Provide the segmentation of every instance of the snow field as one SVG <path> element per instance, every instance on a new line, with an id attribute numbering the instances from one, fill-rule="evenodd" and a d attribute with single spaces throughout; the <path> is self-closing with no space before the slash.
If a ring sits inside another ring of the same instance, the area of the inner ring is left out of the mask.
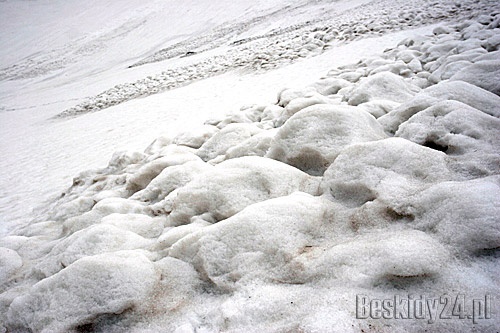
<path id="1" fill-rule="evenodd" d="M 355 319 L 355 294 L 366 294 L 388 298 L 397 294 L 440 295 L 457 291 L 470 295 L 499 294 L 497 253 L 500 245 L 499 98 L 497 82 L 500 22 L 497 5 L 491 14 L 434 29 L 434 35 L 408 38 L 382 55 L 334 69 L 312 86 L 279 91 L 277 104 L 251 106 L 177 136 L 159 138 L 143 152 L 116 152 L 105 169 L 82 172 L 54 206 L 49 220 L 19 228 L 1 239 L 0 331 L 65 332 L 69 331 L 196 332 L 357 332 L 361 330 L 415 332 L 429 329 L 443 332 L 492 331 L 500 324 L 498 316 L 473 325 L 467 320 L 438 321 L 431 326 L 425 321 L 368 319 L 363 322 Z"/>
<path id="2" fill-rule="evenodd" d="M 132 82 L 119 84 L 94 96 L 89 97 L 81 103 L 65 110 L 58 116 L 67 117 L 101 110 L 126 101 L 180 87 L 194 81 L 201 80 L 237 69 L 256 71 L 264 71 L 282 66 L 310 56 L 318 55 L 338 44 L 372 36 L 378 36 L 385 33 L 434 23 L 447 19 L 468 18 L 478 12 L 487 11 L 495 5 L 495 1 L 484 1 L 477 3 L 471 0 L 459 3 L 455 1 L 426 1 L 410 2 L 401 1 L 372 1 L 357 7 L 355 11 L 346 10 L 342 12 L 334 11 L 329 14 L 330 6 L 337 7 L 336 3 L 330 4 L 320 2 L 322 19 L 315 17 L 313 21 L 292 25 L 285 21 L 286 28 L 280 28 L 264 34 L 241 39 L 231 43 L 229 48 L 224 47 L 222 53 L 205 57 L 187 65 L 166 70 Z M 190 52 L 203 54 L 207 51 L 222 47 L 224 43 L 238 36 L 237 32 L 247 30 L 269 16 L 275 20 L 285 14 L 287 10 L 280 10 L 263 16 L 252 19 L 241 27 L 239 22 L 233 27 L 222 26 L 210 31 L 205 35 L 182 42 L 162 50 L 130 66 L 135 67 L 170 59 Z M 301 9 L 304 4 L 294 7 L 292 11 Z M 493 38 L 492 44 L 499 42 Z M 310 12 L 314 7 L 307 7 Z M 418 61 L 411 65 L 418 66 Z M 385 67 L 378 70 L 386 71 Z M 429 10 L 422 9 L 430 6 Z"/>

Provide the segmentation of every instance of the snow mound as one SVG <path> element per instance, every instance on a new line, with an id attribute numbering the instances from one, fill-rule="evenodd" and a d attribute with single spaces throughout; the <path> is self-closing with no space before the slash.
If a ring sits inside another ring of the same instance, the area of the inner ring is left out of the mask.
<path id="1" fill-rule="evenodd" d="M 285 196 L 296 191 L 306 192 L 316 194 L 318 186 L 318 180 L 284 163 L 260 157 L 242 157 L 236 159 L 232 159 L 219 164 L 211 170 L 204 173 L 177 191 L 176 196 L 172 200 L 172 209 L 169 215 L 169 222 L 173 225 L 180 225 L 188 223 L 194 216 L 200 216 L 210 222 L 220 221 L 233 215 L 250 204 L 281 196 Z"/>
<path id="2" fill-rule="evenodd" d="M 236 123 L 234 124 L 230 124 L 226 126 L 207 140 L 199 149 L 197 155 L 205 161 L 211 160 L 220 155 L 224 155 L 230 148 L 239 144 L 257 134 L 261 132 L 262 130 L 253 124 Z"/>
<path id="3" fill-rule="evenodd" d="M 366 112 L 349 106 L 337 106 L 319 105 L 308 107 L 291 117 L 277 132 L 271 144 L 269 151 L 266 156 L 286 163 L 312 175 L 321 175 L 343 149 L 350 144 L 382 139 L 386 137 L 381 126 L 377 122 L 375 118 Z"/>
<path id="4" fill-rule="evenodd" d="M 486 60 L 482 61 L 479 61 L 473 64 L 451 76 L 450 80 L 455 80 L 464 81 L 480 87 L 497 95 L 500 95 L 500 83 L 494 78 L 500 76 L 500 60 Z"/>
<path id="5" fill-rule="evenodd" d="M 466 175 L 478 177 L 500 173 L 500 156 L 497 149 L 500 145 L 500 119 L 493 117 L 467 105 L 456 101 L 443 101 L 418 113 L 402 124 L 395 135 L 428 147 L 445 152 L 450 158 L 450 166 Z"/>
<path id="6" fill-rule="evenodd" d="M 344 332 L 375 331 L 420 332 L 428 330 L 443 332 L 494 331 L 500 326 L 498 317 L 482 318 L 475 323 L 457 317 L 442 321 L 356 318 L 356 295 L 368 295 L 374 299 L 392 299 L 399 294 L 437 300 L 454 293 L 477 299 L 498 295 L 500 270 L 498 265 L 500 200 L 499 107 L 497 76 L 499 21 L 498 2 L 488 1 L 440 2 L 425 12 L 402 0 L 391 3 L 402 8 L 395 14 L 383 13 L 387 21 L 376 18 L 355 23 L 316 29 L 296 43 L 303 54 L 319 53 L 333 40 L 351 40 L 366 34 L 376 34 L 401 24 L 433 22 L 449 13 L 467 18 L 457 24 L 434 27 L 432 35 L 409 37 L 379 56 L 330 70 L 325 77 L 304 88 L 282 89 L 275 105 L 251 105 L 185 133 L 157 138 L 144 152 L 117 152 L 105 168 L 83 172 L 74 179 L 72 186 L 31 225 L 21 227 L 0 240 L 0 331 L 13 332 L 123 331 L 144 332 Z M 274 53 L 247 56 L 260 61 L 256 66 L 273 66 Z M 240 40 L 241 45 L 258 41 Z"/>
<path id="7" fill-rule="evenodd" d="M 190 262 L 204 278 L 209 280 L 222 290 L 230 290 L 235 289 L 237 285 L 242 285 L 259 281 L 280 281 L 284 283 L 300 283 L 302 278 L 293 263 L 293 258 L 297 256 L 314 243 L 314 238 L 320 235 L 322 229 L 328 227 L 323 225 L 325 216 L 334 214 L 333 210 L 320 199 L 303 193 L 295 193 L 290 196 L 273 199 L 252 205 L 230 218 L 185 237 L 173 244 L 169 252 L 171 256 Z"/>
<path id="8" fill-rule="evenodd" d="M 403 102 L 411 98 L 414 94 L 419 92 L 419 88 L 411 84 L 405 82 L 405 80 L 400 76 L 387 71 L 383 71 L 367 77 L 367 78 L 360 80 L 360 83 L 351 91 L 347 97 L 349 105 L 357 106 L 357 105 L 378 99 L 389 100 L 395 102 Z"/>
<path id="9" fill-rule="evenodd" d="M 410 195 L 436 182 L 448 180 L 453 176 L 448 168 L 445 154 L 421 146 L 399 138 L 388 138 L 388 139 L 372 142 L 352 145 L 343 151 L 325 172 L 321 186 L 323 193 L 334 200 L 341 202 L 345 205 L 355 207 L 377 199 L 387 203 L 396 201 L 403 197 Z"/>
<path id="10" fill-rule="evenodd" d="M 500 202 L 498 198 L 500 191 L 499 176 L 497 176 L 462 182 L 445 182 L 437 184 L 418 194 L 412 203 L 411 209 L 416 216 L 415 223 L 416 228 L 426 232 L 432 230 L 441 241 L 449 246 L 460 256 L 471 253 L 476 256 L 484 255 L 489 252 L 494 252 L 500 245 L 500 226 L 498 222 L 498 215 L 500 211 Z"/>
<path id="11" fill-rule="evenodd" d="M 0 278 L 0 283 L 2 284 L 8 281 L 11 276 L 14 275 L 17 270 L 23 265 L 23 261 L 21 257 L 17 252 L 9 248 L 1 247 L 0 250 L 0 265 L 1 269 Z"/>
<path id="12" fill-rule="evenodd" d="M 461 102 L 495 117 L 500 117 L 500 108 L 498 107 L 500 100 L 497 96 L 481 88 L 463 81 L 444 81 L 429 87 L 423 90 L 412 98 L 385 115 L 381 116 L 378 120 L 384 127 L 387 132 L 391 133 L 395 133 L 400 125 L 414 115 L 443 100 L 452 100 Z"/>
<path id="13" fill-rule="evenodd" d="M 97 224 L 74 233 L 72 235 L 61 241 L 48 253 L 47 258 L 42 260 L 34 268 L 37 274 L 44 276 L 51 276 L 81 258 L 98 254 L 114 252 L 122 250 L 132 250 L 147 247 L 151 242 L 135 233 L 121 229 L 112 225 L 106 224 Z"/>
<path id="14" fill-rule="evenodd" d="M 77 330 L 100 317 L 105 317 L 112 314 L 118 314 L 140 305 L 152 292 L 159 279 L 152 262 L 143 253 L 131 251 L 125 251 L 105 255 L 91 256 L 80 259 L 66 269 L 34 285 L 30 290 L 29 294 L 15 298 L 11 305 L 7 314 L 8 324 L 13 330 L 28 328 L 33 331 L 46 332 Z"/>

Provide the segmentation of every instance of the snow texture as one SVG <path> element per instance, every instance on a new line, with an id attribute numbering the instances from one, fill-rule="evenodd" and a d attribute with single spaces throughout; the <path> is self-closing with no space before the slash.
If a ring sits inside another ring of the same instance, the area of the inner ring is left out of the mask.
<path id="1" fill-rule="evenodd" d="M 208 41 L 205 35 L 161 49 L 130 64 L 133 69 L 182 55 L 196 57 L 191 51 L 206 52 L 218 50 L 222 41 L 233 40 L 228 52 L 132 84 L 121 84 L 63 113 L 68 116 L 92 111 L 237 68 L 270 70 L 306 56 L 319 55 L 339 42 L 380 34 L 412 24 L 423 25 L 448 20 L 453 21 L 432 27 L 432 35 L 408 37 L 382 54 L 329 70 L 326 76 L 305 87 L 281 89 L 275 104 L 246 106 L 226 116 L 214 118 L 181 134 L 161 136 L 142 152 L 116 152 L 106 167 L 82 172 L 74 178 L 73 184 L 32 223 L 19 226 L 0 239 L 0 332 L 398 332 L 494 332 L 500 325 L 496 302 L 492 318 L 477 321 L 454 318 L 430 323 L 426 320 L 356 319 L 355 296 L 359 294 L 390 300 L 396 295 L 425 295 L 433 298 L 454 293 L 477 299 L 491 294 L 495 303 L 500 291 L 498 256 L 500 244 L 500 102 L 498 80 L 500 21 L 500 5 L 494 1 L 444 1 L 360 1 L 355 14 L 296 25 L 261 35 L 243 34 L 251 24 L 267 22 L 279 12 L 253 17 L 243 23 L 216 27 Z M 42 61 L 30 67 L 32 58 L 2 70 L 1 77 L 13 80 L 57 69 Z M 284 10 L 296 13 L 304 4 Z"/>

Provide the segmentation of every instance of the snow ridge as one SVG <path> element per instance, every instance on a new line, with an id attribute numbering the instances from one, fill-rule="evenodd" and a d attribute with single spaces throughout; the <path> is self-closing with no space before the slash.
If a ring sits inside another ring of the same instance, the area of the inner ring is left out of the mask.
<path id="1" fill-rule="evenodd" d="M 249 106 L 224 118 L 210 120 L 201 127 L 174 137 L 160 137 L 143 152 L 116 152 L 105 169 L 82 172 L 50 210 L 47 220 L 17 229 L 0 241 L 0 330 L 44 332 L 161 332 L 338 332 L 381 331 L 420 332 L 426 330 L 443 332 L 494 331 L 500 324 L 498 316 L 474 324 L 468 319 L 439 320 L 431 324 L 426 320 L 356 319 L 355 294 L 388 299 L 397 295 L 425 295 L 431 298 L 456 292 L 476 297 L 499 294 L 500 180 L 500 91 L 498 87 L 500 40 L 500 8 L 497 4 L 489 14 L 434 29 L 433 35 L 408 38 L 379 56 L 334 69 L 311 86 L 280 91 L 277 104 Z"/>

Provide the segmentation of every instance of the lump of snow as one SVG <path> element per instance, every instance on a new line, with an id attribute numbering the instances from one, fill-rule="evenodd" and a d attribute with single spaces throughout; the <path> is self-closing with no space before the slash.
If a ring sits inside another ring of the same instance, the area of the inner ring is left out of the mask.
<path id="1" fill-rule="evenodd" d="M 439 59 L 448 55 L 452 50 L 457 49 L 461 46 L 462 41 L 452 39 L 445 35 L 443 39 L 442 37 L 437 43 L 431 44 L 431 46 L 427 48 L 426 52 L 424 55 L 425 60 L 428 64 Z"/>
<path id="2" fill-rule="evenodd" d="M 11 249 L 3 247 L 0 247 L 0 286 L 7 282 L 16 271 L 23 265 L 23 261 L 17 252 Z"/>
<path id="3" fill-rule="evenodd" d="M 134 193 L 145 188 L 151 181 L 153 179 L 161 173 L 167 167 L 186 163 L 186 162 L 199 160 L 199 157 L 189 152 L 184 152 L 176 154 L 170 154 L 167 156 L 161 157 L 150 162 L 144 165 L 127 180 L 127 184 L 126 189 Z"/>
<path id="4" fill-rule="evenodd" d="M 158 217 L 153 218 L 149 216 L 141 214 L 121 214 L 115 213 L 104 217 L 101 221 L 101 224 L 108 224 L 122 229 L 139 235 L 146 238 L 151 238 L 158 237 L 163 231 L 164 227 L 162 218 Z"/>
<path id="5" fill-rule="evenodd" d="M 224 155 L 228 149 L 263 131 L 254 124 L 237 123 L 226 125 L 222 130 L 221 130 L 215 134 L 202 145 L 197 152 L 197 155 L 205 161 L 208 161 L 213 159 L 220 155 Z"/>
<path id="6" fill-rule="evenodd" d="M 212 166 L 199 160 L 196 161 L 188 162 L 184 164 L 166 168 L 156 177 L 150 182 L 146 188 L 134 194 L 131 198 L 139 201 L 155 203 L 162 200 L 174 190 L 186 184 L 195 178 L 195 177 L 211 168 Z"/>
<path id="7" fill-rule="evenodd" d="M 410 72 L 407 65 L 404 61 L 400 60 L 395 61 L 397 62 L 392 62 L 392 63 L 376 67 L 376 68 L 368 70 L 369 75 L 372 75 L 370 77 L 374 75 L 382 73 L 386 74 L 391 73 L 396 75 L 397 76 L 401 76 L 405 77 L 409 75 L 411 73 Z M 410 87 L 414 88 L 416 87 L 414 87 L 410 85 Z"/>
<path id="8" fill-rule="evenodd" d="M 367 102 L 359 105 L 358 107 L 362 110 L 364 110 L 369 113 L 376 118 L 378 118 L 390 112 L 400 105 L 400 103 L 395 102 L 388 100 L 372 100 L 374 101 Z"/>
<path id="9" fill-rule="evenodd" d="M 364 75 L 364 73 L 357 71 L 348 71 L 338 75 L 339 78 L 345 80 L 349 82 L 354 83 L 358 82 Z"/>
<path id="10" fill-rule="evenodd" d="M 408 68 L 414 72 L 415 73 L 421 72 L 423 69 L 421 62 L 416 58 L 413 58 L 408 64 Z"/>
<path id="11" fill-rule="evenodd" d="M 172 144 L 172 140 L 170 137 L 162 136 L 161 136 L 156 139 L 146 148 L 145 153 L 149 155 L 153 155 L 156 154 L 164 148 Z"/>
<path id="12" fill-rule="evenodd" d="M 500 117 L 500 97 L 483 89 L 468 83 L 461 81 L 444 81 L 425 89 L 411 99 L 387 114 L 377 119 L 383 126 L 387 132 L 394 134 L 400 125 L 417 113 L 443 100 L 453 100 L 461 102 L 495 117 Z"/>
<path id="13" fill-rule="evenodd" d="M 154 300 L 149 301 L 154 307 L 159 314 L 167 314 L 170 322 L 171 318 L 180 312 L 181 307 L 190 307 L 194 301 L 192 298 L 199 295 L 197 292 L 201 284 L 198 274 L 191 264 L 171 257 L 166 257 L 154 263 L 156 268 L 161 274 L 161 279 L 158 286 L 155 290 Z M 145 320 L 148 326 L 151 324 L 146 316 Z"/>
<path id="14" fill-rule="evenodd" d="M 318 104 L 335 104 L 334 101 L 317 93 L 310 97 L 306 97 L 296 98 L 290 101 L 284 109 L 284 110 L 278 119 L 277 118 L 276 126 L 281 126 L 292 116 L 296 113 L 310 106 Z"/>
<path id="15" fill-rule="evenodd" d="M 446 26 L 441 25 L 433 29 L 433 33 L 434 35 L 449 34 L 455 31 L 451 28 L 452 27 Z"/>
<path id="16" fill-rule="evenodd" d="M 500 157 L 498 150 L 500 143 L 500 119 L 491 116 L 460 102 L 454 101 L 444 101 L 416 114 L 400 126 L 395 135 L 428 147 L 443 151 L 454 158 L 450 160 L 450 168 L 454 165 L 457 170 L 465 173 L 469 177 L 478 177 L 500 173 Z"/>
<path id="17" fill-rule="evenodd" d="M 317 90 L 313 87 L 305 87 L 307 88 L 297 89 L 284 89 L 279 93 L 277 97 L 278 99 L 278 105 L 284 108 L 285 107 L 293 100 L 299 98 L 306 98 L 311 97 L 318 94 Z"/>
<path id="18" fill-rule="evenodd" d="M 108 164 L 109 167 L 113 167 L 118 169 L 122 169 L 131 164 L 135 164 L 141 162 L 146 156 L 145 154 L 137 152 L 119 151 L 114 153 Z"/>
<path id="19" fill-rule="evenodd" d="M 122 198 L 106 198 L 95 204 L 91 211 L 102 215 L 103 216 L 108 215 L 114 213 L 123 213 L 121 214 L 130 213 L 145 213 L 145 207 L 139 203 L 135 201 Z"/>
<path id="20" fill-rule="evenodd" d="M 165 229 L 164 233 L 158 238 L 158 245 L 162 248 L 168 248 L 182 238 L 203 228 L 212 224 L 208 222 L 198 218 L 195 222 L 189 224 Z"/>
<path id="21" fill-rule="evenodd" d="M 437 83 L 443 80 L 448 79 L 458 72 L 462 71 L 465 68 L 473 64 L 467 60 L 459 60 L 457 61 L 447 62 L 441 66 L 429 76 L 428 80 L 432 83 Z"/>
<path id="22" fill-rule="evenodd" d="M 479 61 L 465 68 L 454 75 L 449 79 L 453 81 L 458 80 L 464 81 L 482 88 L 495 94 L 500 96 L 500 83 L 498 79 L 500 76 L 500 60 L 492 60 L 488 61 Z"/>
<path id="23" fill-rule="evenodd" d="M 264 131 L 251 137 L 237 145 L 227 150 L 225 157 L 227 159 L 229 159 L 246 156 L 265 156 L 271 145 L 272 140 L 277 132 L 277 129 L 273 129 Z"/>
<path id="24" fill-rule="evenodd" d="M 383 139 L 386 137 L 381 127 L 373 116 L 366 112 L 349 106 L 315 105 L 302 110 L 290 118 L 278 131 L 266 156 L 294 166 L 303 171 L 313 175 L 321 175 L 343 149 L 349 144 Z"/>
<path id="25" fill-rule="evenodd" d="M 465 253 L 480 256 L 497 251 L 500 246 L 500 225 L 497 220 L 500 215 L 500 177 L 495 176 L 462 182 L 446 182 L 440 183 L 420 193 L 411 199 L 410 209 L 416 216 L 415 227 L 426 232 L 431 232 L 443 242 L 451 246 L 454 252 L 461 256 Z"/>
<path id="26" fill-rule="evenodd" d="M 151 244 L 152 241 L 144 238 L 132 232 L 121 229 L 110 224 L 97 224 L 75 233 L 60 242 L 52 249 L 48 255 L 35 266 L 35 270 L 45 276 L 49 276 L 54 274 L 81 258 L 88 256 L 122 250 L 130 250 L 144 248 Z"/>
<path id="27" fill-rule="evenodd" d="M 324 195 L 349 207 L 361 206 L 367 202 L 378 199 L 388 203 L 397 201 L 426 187 L 430 186 L 433 182 L 449 180 L 452 174 L 448 169 L 445 154 L 416 144 L 402 138 L 389 138 L 384 140 L 352 145 L 345 149 L 325 172 L 321 186 Z"/>
<path id="28" fill-rule="evenodd" d="M 198 148 L 202 146 L 205 142 L 217 132 L 220 130 L 216 127 L 211 125 L 204 125 L 199 127 L 195 128 L 188 132 L 181 133 L 174 138 L 173 142 L 178 145 L 182 145 L 187 146 L 193 148 Z"/>
<path id="29" fill-rule="evenodd" d="M 64 332 L 75 330 L 82 326 L 97 320 L 99 316 L 112 315 L 118 318 L 120 313 L 139 305 L 149 297 L 159 279 L 152 262 L 142 253 L 135 251 L 123 251 L 114 253 L 82 258 L 70 266 L 56 274 L 37 283 L 25 294 L 15 298 L 9 308 L 7 315 L 8 319 L 7 326 L 11 331 Z"/>
<path id="30" fill-rule="evenodd" d="M 427 278 L 438 276 L 446 265 L 450 257 L 447 250 L 436 240 L 423 232 L 415 230 L 391 231 L 386 230 L 382 232 L 375 232 L 353 238 L 322 251 L 314 259 L 300 258 L 300 261 L 308 275 L 308 280 L 321 278 L 326 279 L 338 279 L 350 284 L 369 288 L 375 286 L 391 287 L 400 283 L 411 283 L 413 279 L 423 280 Z"/>
<path id="31" fill-rule="evenodd" d="M 275 119 L 279 117 L 279 115 L 283 112 L 284 108 L 278 105 L 268 105 L 263 111 L 261 117 L 261 123 L 266 124 L 264 123 L 269 123 L 274 127 L 275 127 L 274 122 Z"/>
<path id="32" fill-rule="evenodd" d="M 314 87 L 318 93 L 325 96 L 337 94 L 337 92 L 341 89 L 351 85 L 352 83 L 346 80 L 340 78 L 326 77 L 328 78 L 323 78 L 313 84 L 312 87 Z"/>
<path id="33" fill-rule="evenodd" d="M 296 193 L 290 196 L 268 200 L 248 207 L 232 217 L 217 224 L 204 228 L 197 232 L 183 238 L 173 245 L 169 253 L 173 257 L 192 263 L 203 278 L 213 283 L 222 290 L 233 290 L 236 284 L 266 280 L 271 281 L 280 281 L 288 283 L 302 283 L 302 272 L 300 268 L 289 264 L 290 260 L 308 247 L 315 244 L 314 238 L 324 236 L 325 221 L 332 220 L 335 214 L 333 206 L 319 198 L 302 193 Z"/>
<path id="34" fill-rule="evenodd" d="M 353 89 L 347 97 L 348 99 L 348 104 L 355 106 L 376 99 L 384 99 L 396 102 L 404 102 L 421 90 L 417 87 L 408 83 L 401 77 L 390 72 L 381 72 L 361 80 L 359 84 Z"/>
<path id="35" fill-rule="evenodd" d="M 496 34 L 490 37 L 484 42 L 483 41 L 483 46 L 487 51 L 492 52 L 499 50 L 500 46 L 500 34 Z"/>
<path id="36" fill-rule="evenodd" d="M 179 189 L 173 203 L 173 209 L 169 216 L 169 220 L 172 225 L 180 225 L 189 223 L 192 217 L 203 215 L 211 221 L 219 221 L 227 218 L 235 214 L 251 204 L 276 197 L 285 196 L 297 191 L 301 191 L 316 194 L 318 186 L 318 180 L 299 170 L 283 163 L 262 157 L 240 157 L 242 158 L 231 159 L 217 165 L 212 169 L 199 176 L 185 186 Z"/>
<path id="37" fill-rule="evenodd" d="M 63 222 L 63 230 L 67 233 L 72 233 L 85 228 L 94 224 L 103 217 L 114 213 L 127 214 L 127 213 L 146 214 L 147 208 L 140 202 L 123 198 L 105 198 L 95 204 L 90 211 L 80 215 L 68 218 Z M 90 197 L 89 199 L 93 201 Z"/>

